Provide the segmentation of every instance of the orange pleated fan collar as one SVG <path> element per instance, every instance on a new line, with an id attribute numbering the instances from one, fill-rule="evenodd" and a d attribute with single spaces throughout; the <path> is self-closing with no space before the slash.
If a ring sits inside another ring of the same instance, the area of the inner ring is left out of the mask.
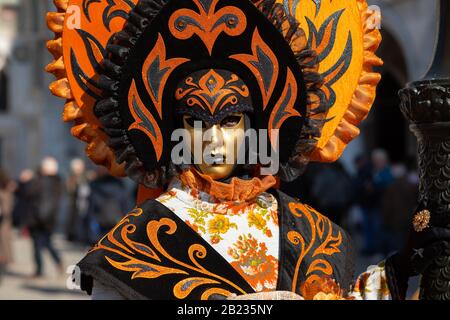
<path id="1" fill-rule="evenodd" d="M 200 173 L 195 168 L 191 168 L 184 171 L 180 174 L 180 178 L 181 182 L 193 190 L 202 191 L 221 201 L 232 201 L 241 202 L 250 200 L 269 189 L 277 184 L 277 179 L 273 176 L 269 175 L 261 178 L 257 177 L 247 180 L 233 177 L 229 183 L 217 181 L 207 175 Z"/>

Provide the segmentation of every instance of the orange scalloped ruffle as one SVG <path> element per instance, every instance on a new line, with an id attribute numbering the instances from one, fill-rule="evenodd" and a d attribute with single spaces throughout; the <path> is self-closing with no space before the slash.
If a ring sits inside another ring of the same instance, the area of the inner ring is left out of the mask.
<path id="1" fill-rule="evenodd" d="M 214 180 L 210 176 L 203 174 L 192 168 L 182 172 L 180 175 L 180 179 L 185 185 L 189 186 L 192 190 L 203 191 L 221 201 L 236 201 L 241 202 L 253 199 L 258 195 L 276 185 L 277 181 L 275 177 L 269 175 L 261 178 L 255 177 L 249 180 L 245 180 L 233 177 L 229 183 L 222 182 Z"/>
<path id="2" fill-rule="evenodd" d="M 62 35 L 66 13 L 69 4 L 69 0 L 53 0 L 58 12 L 48 12 L 46 18 L 48 27 L 55 35 L 54 39 L 47 41 L 47 47 L 54 59 L 50 64 L 48 64 L 45 70 L 55 76 L 58 79 L 52 83 L 49 88 L 53 95 L 65 99 L 66 101 L 62 117 L 65 122 L 73 122 L 73 126 L 71 130 L 72 135 L 88 144 L 86 148 L 86 153 L 91 160 L 95 163 L 107 167 L 114 176 L 125 176 L 124 171 L 124 166 L 116 164 L 114 152 L 106 145 L 106 139 L 101 131 L 87 120 L 83 115 L 82 109 L 76 103 L 72 94 L 66 72 L 63 59 L 62 40 Z"/>

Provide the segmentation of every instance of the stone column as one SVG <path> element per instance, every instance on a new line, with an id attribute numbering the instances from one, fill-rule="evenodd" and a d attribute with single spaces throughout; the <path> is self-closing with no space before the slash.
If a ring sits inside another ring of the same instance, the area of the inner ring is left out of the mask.
<path id="1" fill-rule="evenodd" d="M 401 103 L 401 109 L 406 118 L 410 121 L 410 129 L 415 135 L 418 141 L 419 172 L 420 176 L 419 201 L 422 207 L 430 212 L 430 225 L 450 228 L 450 0 L 439 0 L 438 5 L 439 14 L 438 31 L 434 59 L 426 76 L 421 80 L 410 83 L 400 91 Z M 437 252 L 434 258 L 430 258 L 430 266 L 423 272 L 420 293 L 420 299 L 431 300 L 450 300 L 450 243 L 447 242 L 441 252 Z"/>

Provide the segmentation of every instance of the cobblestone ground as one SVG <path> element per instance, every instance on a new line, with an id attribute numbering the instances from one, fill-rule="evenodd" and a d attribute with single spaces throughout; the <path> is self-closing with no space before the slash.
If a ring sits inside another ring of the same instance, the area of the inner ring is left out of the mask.
<path id="1" fill-rule="evenodd" d="M 9 266 L 0 283 L 0 300 L 7 300 L 74 300 L 88 299 L 89 297 L 80 291 L 75 289 L 69 290 L 66 283 L 71 271 L 69 267 L 79 261 L 87 250 L 87 248 L 78 247 L 67 242 L 59 235 L 55 235 L 54 240 L 55 247 L 60 251 L 65 268 L 69 269 L 67 274 L 58 272 L 48 252 L 44 251 L 43 256 L 44 268 L 45 276 L 38 279 L 33 279 L 29 277 L 34 271 L 32 243 L 30 238 L 15 233 L 13 242 L 14 262 Z"/>

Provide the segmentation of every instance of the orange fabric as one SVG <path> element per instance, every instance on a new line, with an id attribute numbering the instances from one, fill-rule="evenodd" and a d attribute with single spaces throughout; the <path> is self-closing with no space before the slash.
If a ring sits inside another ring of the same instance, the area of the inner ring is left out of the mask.
<path id="1" fill-rule="evenodd" d="M 155 189 L 151 188 L 147 188 L 143 185 L 139 185 L 138 190 L 137 199 L 136 201 L 137 205 L 140 205 L 147 200 L 157 198 L 163 191 L 162 189 L 156 188 Z"/>
<path id="2" fill-rule="evenodd" d="M 377 85 L 381 78 L 380 73 L 374 72 L 373 68 L 381 66 L 383 62 L 375 53 L 381 41 L 381 34 L 376 25 L 381 19 L 378 12 L 369 7 L 365 0 L 355 0 L 353 1 L 322 1 L 319 10 L 313 1 L 305 1 L 296 7 L 296 12 L 292 12 L 298 19 L 301 26 L 309 25 L 309 28 L 304 30 L 310 35 L 309 40 L 312 49 L 318 55 L 324 55 L 320 62 L 318 72 L 325 75 L 321 89 L 329 99 L 333 90 L 335 95 L 334 102 L 326 113 L 325 119 L 328 119 L 321 130 L 321 135 L 314 150 L 307 156 L 311 161 L 320 162 L 333 162 L 340 158 L 345 148 L 360 132 L 358 126 L 368 115 L 375 98 Z M 350 54 L 343 53 L 350 38 Z M 338 19 L 329 19 L 339 11 L 341 13 Z M 348 59 L 348 66 L 345 67 L 344 59 Z M 310 26 L 314 26 L 315 30 L 311 33 Z M 311 118 L 317 119 L 317 115 L 311 115 Z M 291 12 L 294 7 L 290 4 Z"/>
<path id="3" fill-rule="evenodd" d="M 240 179 L 236 177 L 232 178 L 230 183 L 227 183 L 216 181 L 209 176 L 198 172 L 197 170 L 191 168 L 180 174 L 180 181 L 195 191 L 196 190 L 205 192 L 221 201 L 246 201 L 254 198 L 263 192 L 276 185 L 278 181 L 272 176 L 266 176 L 262 178 L 255 177 L 249 180 Z"/>

